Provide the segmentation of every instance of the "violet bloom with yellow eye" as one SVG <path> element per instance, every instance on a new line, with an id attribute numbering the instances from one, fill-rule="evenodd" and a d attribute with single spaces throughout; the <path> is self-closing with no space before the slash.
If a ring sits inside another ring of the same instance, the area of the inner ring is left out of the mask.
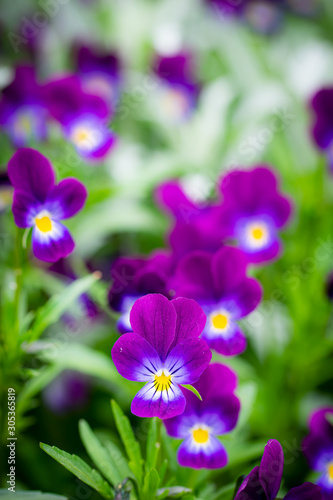
<path id="1" fill-rule="evenodd" d="M 247 342 L 245 336 L 237 321 L 246 316 L 256 308 L 262 297 L 261 285 L 254 279 L 246 276 L 247 258 L 238 248 L 224 247 L 214 254 L 200 251 L 190 253 L 181 260 L 177 268 L 172 282 L 176 295 L 195 299 L 203 309 L 207 317 L 206 324 L 201 337 L 206 341 L 210 348 L 226 356 L 233 356 L 242 353 L 246 348 Z"/>
<path id="2" fill-rule="evenodd" d="M 149 417 L 170 418 L 183 413 L 186 403 L 185 397 L 180 389 L 180 385 L 191 384 L 197 381 L 210 362 L 212 355 L 205 341 L 198 338 L 204 327 L 206 319 L 204 313 L 198 304 L 194 300 L 180 298 L 170 301 L 161 294 L 149 294 L 137 300 L 131 309 L 130 320 L 133 333 L 126 333 L 117 340 L 112 349 L 112 358 L 119 373 L 126 379 L 141 382 L 146 382 L 145 386 L 138 392 L 132 402 L 131 409 L 132 413 L 141 417 Z"/>
<path id="3" fill-rule="evenodd" d="M 92 47 L 80 46 L 77 52 L 77 63 L 78 71 L 82 84 L 83 91 L 88 94 L 95 95 L 102 97 L 108 104 L 114 108 L 119 98 L 121 81 L 120 72 L 120 62 L 117 54 L 112 52 L 107 52 L 103 53 L 99 50 Z"/>
<path id="4" fill-rule="evenodd" d="M 279 230 L 285 226 L 291 218 L 292 208 L 291 201 L 279 192 L 277 177 L 269 167 L 259 166 L 249 171 L 236 170 L 223 177 L 220 183 L 220 188 L 223 198 L 220 210 L 220 222 L 225 232 L 225 239 L 236 240 L 238 246 L 247 256 L 249 262 L 258 264 L 276 259 L 282 253 L 282 245 L 279 238 Z"/>
<path id="5" fill-rule="evenodd" d="M 317 483 L 322 488 L 323 500 L 333 500 L 333 407 L 319 408 L 311 415 L 309 423 L 310 431 L 309 435 L 304 439 L 302 448 L 311 468 L 320 474 Z"/>
<path id="6" fill-rule="evenodd" d="M 0 100 L 0 125 L 8 134 L 14 146 L 19 147 L 26 146 L 32 141 L 38 142 L 46 139 L 47 135 L 46 123 L 47 115 L 47 108 L 43 97 L 42 88 L 38 83 L 36 79 L 34 68 L 29 66 L 21 66 L 16 68 L 14 79 L 2 92 L 2 96 Z"/>
<path id="7" fill-rule="evenodd" d="M 78 154 L 83 157 L 88 159 L 95 160 L 102 159 L 110 150 L 115 144 L 115 135 L 107 126 L 108 122 L 111 117 L 110 110 L 107 104 L 101 97 L 93 95 L 87 94 L 82 90 L 80 80 L 77 76 L 69 76 L 48 83 L 44 89 L 45 97 L 48 103 L 48 108 L 51 116 L 61 124 L 64 134 L 68 141 L 73 144 Z"/>
<path id="8" fill-rule="evenodd" d="M 75 244 L 68 230 L 60 221 L 72 217 L 83 208 L 87 195 L 85 186 L 74 178 L 67 178 L 55 185 L 55 175 L 51 164 L 48 159 L 35 150 L 26 148 L 22 148 L 15 153 L 8 164 L 8 174 L 14 189 L 13 205 L 12 209 L 16 226 L 23 228 L 33 227 L 32 238 L 32 249 L 35 256 L 42 261 L 55 262 L 68 255 L 73 251 Z"/>
<path id="9" fill-rule="evenodd" d="M 312 132 L 314 140 L 318 148 L 323 151 L 326 156 L 328 165 L 332 173 L 333 171 L 333 87 L 327 87 L 318 91 L 313 98 L 311 104 L 314 117 Z"/>
<path id="10" fill-rule="evenodd" d="M 276 439 L 271 439 L 265 447 L 260 466 L 256 466 L 246 477 L 239 488 L 234 500 L 275 500 L 279 492 L 282 478 L 284 462 L 284 456 L 281 444 Z M 311 483 L 307 482 L 300 486 L 292 488 L 283 498 L 283 500 L 322 500 L 321 488 Z"/>
<path id="11" fill-rule="evenodd" d="M 215 363 L 208 366 L 194 386 L 202 397 L 202 402 L 190 391 L 183 389 L 186 400 L 186 407 L 183 414 L 164 421 L 168 434 L 173 437 L 184 439 L 178 451 L 178 460 L 180 465 L 197 469 L 204 468 L 222 468 L 227 464 L 228 458 L 224 447 L 217 437 L 231 431 L 236 425 L 240 409 L 240 402 L 234 393 L 237 386 L 237 377 L 227 366 Z"/>
<path id="12" fill-rule="evenodd" d="M 189 119 L 196 106 L 200 90 L 200 86 L 194 77 L 193 56 L 187 52 L 180 52 L 169 56 L 157 56 L 153 66 L 156 74 L 160 80 L 160 90 L 159 94 L 161 107 L 164 116 L 168 117 L 172 121 L 176 123 L 180 123 Z"/>

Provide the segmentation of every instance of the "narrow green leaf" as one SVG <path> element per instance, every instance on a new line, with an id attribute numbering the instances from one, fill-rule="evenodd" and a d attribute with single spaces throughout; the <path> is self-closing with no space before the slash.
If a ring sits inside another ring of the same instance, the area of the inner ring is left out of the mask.
<path id="1" fill-rule="evenodd" d="M 111 460 L 117 465 L 117 468 L 122 479 L 122 482 L 127 477 L 135 480 L 135 476 L 129 467 L 128 463 L 121 451 L 113 442 L 109 441 L 104 441 L 104 445 L 109 455 Z"/>
<path id="2" fill-rule="evenodd" d="M 68 497 L 61 496 L 49 493 L 43 493 L 39 491 L 21 491 L 15 490 L 15 493 L 12 492 L 5 489 L 0 489 L 0 499 L 11 499 L 15 498 L 15 500 L 68 500 Z"/>
<path id="3" fill-rule="evenodd" d="M 181 386 L 190 391 L 198 397 L 201 402 L 202 400 L 202 398 L 200 394 L 197 390 L 196 388 L 189 384 L 185 384 L 187 385 L 183 385 Z"/>
<path id="4" fill-rule="evenodd" d="M 148 472 L 145 477 L 142 492 L 142 497 L 146 500 L 153 500 L 155 499 L 157 490 L 159 485 L 160 479 L 156 469 L 152 468 Z"/>
<path id="5" fill-rule="evenodd" d="M 174 487 L 164 488 L 158 489 L 156 495 L 157 499 L 161 500 L 168 497 L 175 498 L 180 498 L 188 494 L 192 491 L 191 489 L 180 486 L 172 486 Z"/>
<path id="6" fill-rule="evenodd" d="M 40 447 L 49 455 L 69 471 L 86 484 L 94 489 L 105 498 L 108 499 L 113 498 L 113 492 L 110 486 L 95 469 L 93 469 L 85 462 L 80 458 L 75 455 L 71 455 L 68 453 L 53 446 L 53 447 L 43 443 L 40 443 Z"/>
<path id="7" fill-rule="evenodd" d="M 149 422 L 149 426 L 147 439 L 146 454 L 146 466 L 147 470 L 155 467 L 156 465 L 158 455 L 160 447 L 160 443 L 158 441 L 158 422 L 157 418 L 151 418 Z"/>
<path id="8" fill-rule="evenodd" d="M 81 439 L 86 449 L 88 454 L 94 463 L 99 469 L 108 481 L 114 486 L 118 485 L 125 478 L 122 478 L 118 470 L 117 465 L 113 458 L 104 447 L 93 432 L 88 423 L 83 419 L 79 421 L 79 431 Z"/>
<path id="9" fill-rule="evenodd" d="M 130 466 L 140 485 L 142 480 L 142 456 L 140 446 L 135 437 L 132 428 L 128 419 L 124 414 L 118 404 L 112 399 L 111 405 L 117 429 L 119 433 L 125 448 L 127 454 L 130 461 Z"/>
<path id="10" fill-rule="evenodd" d="M 87 292 L 96 281 L 96 280 L 100 279 L 100 273 L 96 272 L 92 274 L 76 280 L 57 295 L 53 295 L 44 306 L 39 309 L 35 320 L 32 327 L 29 331 L 27 340 L 31 342 L 37 340 L 45 330 L 49 326 L 59 320 L 59 319 L 83 293 Z"/>

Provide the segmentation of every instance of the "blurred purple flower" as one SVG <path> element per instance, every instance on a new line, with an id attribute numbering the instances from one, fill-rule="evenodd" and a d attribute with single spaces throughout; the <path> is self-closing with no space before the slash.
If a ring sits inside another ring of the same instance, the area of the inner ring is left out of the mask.
<path id="1" fill-rule="evenodd" d="M 164 421 L 168 434 L 173 437 L 184 439 L 178 451 L 178 459 L 180 466 L 198 469 L 203 468 L 215 469 L 224 467 L 227 463 L 228 457 L 224 447 L 216 436 L 230 432 L 236 425 L 238 418 L 240 407 L 239 399 L 233 394 L 238 384 L 236 376 L 227 366 L 215 363 L 208 366 L 198 381 L 194 385 L 203 399 L 201 402 L 191 391 L 181 389 L 186 399 L 186 407 L 183 414 Z"/>
<path id="2" fill-rule="evenodd" d="M 232 356 L 242 353 L 246 348 L 246 338 L 236 321 L 246 316 L 255 309 L 260 302 L 262 295 L 261 285 L 254 279 L 246 276 L 247 259 L 244 253 L 235 248 L 224 247 L 214 254 L 200 251 L 191 253 L 181 260 L 176 270 L 172 284 L 178 297 L 182 296 L 195 299 L 203 309 L 207 317 L 207 321 L 201 337 L 206 341 L 209 347 L 226 356 Z"/>
<path id="3" fill-rule="evenodd" d="M 169 241 L 176 260 L 190 252 L 196 250 L 204 250 L 213 252 L 219 249 L 222 245 L 222 241 L 225 235 L 225 231 L 223 226 L 220 222 L 220 210 L 218 206 L 211 203 L 198 203 L 189 199 L 182 189 L 179 181 L 168 181 L 158 187 L 156 191 L 156 200 L 158 204 L 170 214 L 171 214 L 174 220 L 174 224 L 169 236 Z"/>
<path id="4" fill-rule="evenodd" d="M 273 260 L 281 254 L 282 249 L 278 234 L 278 230 L 284 227 L 291 218 L 292 208 L 291 201 L 278 191 L 278 179 L 271 168 L 259 166 L 249 171 L 236 170 L 231 172 L 221 179 L 220 188 L 223 198 L 220 210 L 220 222 L 224 229 L 226 238 L 235 239 L 239 248 L 245 252 L 249 262 L 257 264 Z"/>
<path id="5" fill-rule="evenodd" d="M 38 142 L 46 139 L 47 135 L 46 123 L 47 119 L 47 110 L 42 91 L 42 86 L 37 83 L 34 68 L 29 66 L 18 66 L 15 71 L 14 80 L 2 91 L 2 95 L 0 101 L 0 124 L 9 136 L 14 146 L 19 147 L 25 146 L 34 141 Z"/>
<path id="6" fill-rule="evenodd" d="M 317 145 L 326 155 L 330 170 L 333 172 L 333 87 L 328 88 L 324 88 L 318 91 L 314 96 L 311 104 L 314 117 L 314 121 L 312 131 L 313 137 Z"/>
<path id="7" fill-rule="evenodd" d="M 11 184 L 7 173 L 1 171 L 0 176 L 0 214 L 4 211 L 12 204 L 13 192 L 13 188 Z"/>
<path id="8" fill-rule="evenodd" d="M 68 370 L 64 371 L 51 382 L 43 391 L 43 400 L 47 407 L 56 414 L 64 414 L 71 411 L 80 409 L 87 403 L 90 390 L 90 385 L 89 378 L 85 375 L 79 372 Z"/>
<path id="9" fill-rule="evenodd" d="M 107 127 L 107 123 L 111 116 L 110 111 L 106 102 L 101 97 L 85 93 L 82 89 L 80 79 L 76 76 L 68 76 L 50 82 L 44 86 L 44 93 L 51 116 L 61 124 L 65 136 L 75 147 L 78 154 L 83 157 L 93 160 L 102 159 L 110 150 L 115 144 L 116 137 L 112 131 Z"/>
<path id="10" fill-rule="evenodd" d="M 122 333 L 131 331 L 130 316 L 130 311 L 135 301 L 139 298 L 150 293 L 159 293 L 168 296 L 168 289 L 167 284 L 171 270 L 171 259 L 165 252 L 155 252 L 149 257 L 122 257 L 117 259 L 114 263 L 111 270 L 112 285 L 109 294 L 109 303 L 111 308 L 121 313 L 120 317 L 117 324 L 118 329 Z"/>
<path id="11" fill-rule="evenodd" d="M 330 272 L 327 278 L 326 283 L 326 294 L 329 300 L 332 301 L 333 301 L 333 272 Z"/>
<path id="12" fill-rule="evenodd" d="M 320 474 L 317 484 L 322 487 L 323 500 L 333 500 L 333 406 L 316 410 L 311 416 L 309 422 L 310 434 L 303 440 L 303 450 L 311 468 Z"/>
<path id="13" fill-rule="evenodd" d="M 266 445 L 260 465 L 254 468 L 244 480 L 239 489 L 234 500 L 273 500 L 277 497 L 280 487 L 283 471 L 284 457 L 282 447 L 277 440 L 271 439 Z M 320 487 L 308 482 L 300 486 L 293 488 L 284 496 L 284 500 L 322 500 L 322 496 Z"/>
<path id="14" fill-rule="evenodd" d="M 187 120 L 191 115 L 196 106 L 200 90 L 200 86 L 195 77 L 194 72 L 194 65 L 193 56 L 188 52 L 180 52 L 176 54 L 168 56 L 156 56 L 153 66 L 154 71 L 161 82 L 160 96 L 162 109 L 165 115 L 169 117 L 175 122 L 182 122 Z"/>
<path id="15" fill-rule="evenodd" d="M 16 225 L 22 228 L 33 227 L 32 238 L 32 247 L 35 257 L 43 261 L 54 262 L 68 255 L 73 251 L 75 244 L 68 230 L 59 220 L 72 217 L 83 208 L 87 195 L 85 186 L 74 178 L 68 178 L 55 185 L 55 175 L 51 164 L 48 159 L 35 150 L 21 147 L 12 157 L 8 165 L 8 174 L 14 189 L 13 204 L 12 208 Z"/>
<path id="16" fill-rule="evenodd" d="M 186 401 L 179 384 L 191 384 L 197 381 L 211 360 L 211 353 L 205 341 L 198 338 L 204 327 L 206 318 L 200 306 L 193 300 L 181 298 L 170 301 L 161 294 L 151 294 L 138 299 L 132 307 L 130 318 L 131 325 L 134 333 L 126 333 L 117 340 L 112 349 L 112 358 L 119 373 L 126 379 L 142 382 L 146 382 L 145 386 L 139 391 L 132 402 L 131 410 L 133 414 L 142 417 L 150 417 L 169 418 L 182 414 L 185 408 Z"/>
<path id="17" fill-rule="evenodd" d="M 78 73 L 81 79 L 83 91 L 88 94 L 100 96 L 114 109 L 119 98 L 121 81 L 121 74 L 120 61 L 118 55 L 112 52 L 104 53 L 97 49 L 86 46 L 80 46 L 77 51 L 77 59 Z"/>

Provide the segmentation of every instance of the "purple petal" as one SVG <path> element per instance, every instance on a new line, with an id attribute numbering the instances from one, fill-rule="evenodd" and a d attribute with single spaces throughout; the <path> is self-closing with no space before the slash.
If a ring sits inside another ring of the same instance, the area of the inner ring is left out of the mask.
<path id="1" fill-rule="evenodd" d="M 177 384 L 173 383 L 168 390 L 157 391 L 153 382 L 148 382 L 136 395 L 132 402 L 131 409 L 132 413 L 140 417 L 158 417 L 162 419 L 166 419 L 180 415 L 184 411 L 186 402 L 183 394 Z"/>
<path id="2" fill-rule="evenodd" d="M 234 295 L 230 298 L 234 301 L 238 311 L 237 318 L 241 318 L 251 313 L 259 304 L 262 298 L 263 293 L 261 285 L 255 279 L 251 278 L 245 278 L 243 282 L 234 293 Z"/>
<path id="3" fill-rule="evenodd" d="M 120 69 L 120 62 L 117 54 L 109 52 L 107 53 L 103 53 L 90 47 L 85 46 L 81 46 L 78 51 L 77 57 L 78 65 L 79 70 L 84 73 L 87 73 L 99 71 L 117 77 L 119 73 Z"/>
<path id="4" fill-rule="evenodd" d="M 238 355 L 245 351 L 247 346 L 247 341 L 245 336 L 239 326 L 235 323 L 226 334 L 207 332 L 207 326 L 202 335 L 202 339 L 206 341 L 209 347 L 219 353 L 225 356 L 233 356 Z"/>
<path id="5" fill-rule="evenodd" d="M 170 181 L 163 184 L 156 189 L 156 195 L 157 203 L 171 213 L 177 218 L 181 220 L 186 223 L 190 220 L 192 216 L 198 214 L 199 209 L 184 193 L 180 186 L 179 182 L 175 181 Z"/>
<path id="6" fill-rule="evenodd" d="M 13 196 L 13 204 L 12 209 L 15 223 L 18 227 L 25 228 L 33 226 L 34 223 L 33 216 L 37 214 L 40 204 L 33 195 L 28 192 L 15 189 Z"/>
<path id="7" fill-rule="evenodd" d="M 214 283 L 211 268 L 211 263 L 212 257 L 210 253 L 201 251 L 193 251 L 188 255 L 181 259 L 176 269 L 173 285 L 177 296 L 184 296 L 198 300 L 210 299 L 214 297 Z M 186 294 L 183 293 L 186 289 Z M 192 293 L 194 295 L 187 295 Z"/>
<path id="8" fill-rule="evenodd" d="M 311 432 L 320 435 L 327 437 L 327 440 L 333 442 L 333 424 L 328 421 L 328 417 L 329 415 L 333 416 L 333 407 L 326 407 L 318 409 L 311 415 L 309 424 Z"/>
<path id="9" fill-rule="evenodd" d="M 206 323 L 206 316 L 201 307 L 193 300 L 181 297 L 173 300 L 171 302 L 175 309 L 177 316 L 175 332 L 175 336 L 173 341 L 169 348 L 169 352 L 178 344 L 183 343 L 192 338 L 197 338 L 202 332 Z"/>
<path id="10" fill-rule="evenodd" d="M 32 247 L 34 256 L 42 261 L 51 262 L 55 262 L 62 258 L 67 256 L 74 250 L 75 244 L 67 228 L 60 223 L 52 220 L 52 230 L 47 233 L 43 233 L 36 227 L 34 227 L 32 235 Z"/>
<path id="11" fill-rule="evenodd" d="M 236 374 L 228 367 L 219 363 L 212 363 L 207 368 L 196 383 L 194 385 L 201 395 L 206 405 L 209 401 L 223 395 L 234 392 L 237 387 L 238 382 Z"/>
<path id="12" fill-rule="evenodd" d="M 137 300 L 133 306 L 130 315 L 130 320 L 133 331 L 145 338 L 150 345 L 157 351 L 162 361 L 164 360 L 175 335 L 176 321 L 176 312 L 174 306 L 167 298 L 160 294 L 149 294 Z"/>
<path id="13" fill-rule="evenodd" d="M 267 213 L 272 219 L 276 225 L 277 228 L 282 228 L 289 220 L 292 214 L 293 210 L 293 206 L 291 201 L 285 197 L 277 195 L 268 201 L 267 206 Z"/>
<path id="14" fill-rule="evenodd" d="M 142 382 L 152 380 L 152 377 L 161 369 L 162 365 L 161 361 L 157 353 L 145 339 L 139 335 L 132 333 L 126 333 L 117 340 L 111 351 L 112 359 L 119 373 L 126 379 Z"/>
<path id="15" fill-rule="evenodd" d="M 271 439 L 265 447 L 264 453 L 261 461 L 259 473 L 259 478 L 268 499 L 275 499 L 279 491 L 282 477 L 284 460 L 283 450 L 281 444 L 277 440 Z"/>
<path id="16" fill-rule="evenodd" d="M 247 253 L 248 263 L 259 264 L 275 260 L 282 254 L 283 248 L 281 241 L 277 239 L 271 242 L 273 243 L 269 247 L 260 251 Z"/>
<path id="17" fill-rule="evenodd" d="M 53 188 L 46 201 L 55 207 L 50 209 L 53 216 L 56 214 L 56 219 L 59 220 L 69 218 L 73 216 L 83 208 L 88 194 L 84 184 L 73 178 L 66 178 Z"/>
<path id="18" fill-rule="evenodd" d="M 331 143 L 333 136 L 333 88 L 323 88 L 316 93 L 312 101 L 312 106 L 315 113 L 315 122 L 313 128 L 313 136 L 318 146 L 322 149 L 326 149 Z"/>
<path id="19" fill-rule="evenodd" d="M 245 278 L 246 274 L 247 260 L 245 254 L 241 251 L 232 247 L 224 247 L 214 254 L 212 261 L 212 272 L 216 291 L 219 297 L 221 297 L 231 292 L 242 284 Z"/>
<path id="20" fill-rule="evenodd" d="M 201 407 L 201 417 L 203 422 L 212 429 L 215 435 L 221 435 L 229 432 L 235 428 L 238 420 L 240 409 L 240 401 L 234 394 L 217 394 L 215 398 L 207 402 L 203 398 L 203 402 L 200 402 Z"/>
<path id="21" fill-rule="evenodd" d="M 14 188 L 29 192 L 40 202 L 44 202 L 50 192 L 54 186 L 55 181 L 55 177 L 53 169 L 49 160 L 37 151 L 33 149 L 25 148 L 21 148 L 12 157 L 8 164 L 8 174 Z"/>
<path id="22" fill-rule="evenodd" d="M 248 475 L 244 480 L 239 489 L 236 495 L 234 500 L 272 500 L 267 498 L 259 479 L 259 467 L 255 467 Z"/>
<path id="23" fill-rule="evenodd" d="M 308 482 L 307 482 L 302 485 L 291 489 L 284 498 L 284 500 L 322 500 L 322 495 L 321 488 L 318 486 Z"/>
<path id="24" fill-rule="evenodd" d="M 172 375 L 173 380 L 178 384 L 191 384 L 197 381 L 210 362 L 212 355 L 205 341 L 201 339 L 195 339 L 191 338 L 182 344 L 179 344 L 169 353 L 165 363 L 166 368 Z"/>
<path id="25" fill-rule="evenodd" d="M 227 464 L 228 458 L 226 452 L 221 442 L 214 436 L 210 435 L 208 442 L 204 444 L 199 444 L 195 442 L 192 436 L 189 436 L 181 445 L 178 452 L 178 460 L 180 465 L 184 467 L 190 467 L 196 469 L 206 468 L 211 469 L 223 468 Z"/>

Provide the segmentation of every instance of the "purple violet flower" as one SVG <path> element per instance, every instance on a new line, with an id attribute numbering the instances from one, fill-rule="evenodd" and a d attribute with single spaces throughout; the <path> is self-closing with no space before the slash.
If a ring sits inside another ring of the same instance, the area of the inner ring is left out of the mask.
<path id="1" fill-rule="evenodd" d="M 188 198 L 182 189 L 179 181 L 168 181 L 158 187 L 156 191 L 156 201 L 162 208 L 172 215 L 175 222 L 169 236 L 169 241 L 176 260 L 194 250 L 204 250 L 213 252 L 219 249 L 222 245 L 222 241 L 225 234 L 224 228 L 220 221 L 220 207 L 211 203 L 197 203 Z"/>
<path id="2" fill-rule="evenodd" d="M 260 302 L 262 295 L 262 290 L 260 285 L 255 279 L 247 277 L 246 273 L 247 261 L 245 254 L 236 248 L 224 247 L 214 254 L 201 251 L 192 252 L 182 259 L 179 263 L 172 282 L 176 295 L 195 299 L 203 309 L 207 317 L 206 324 L 201 337 L 206 341 L 210 348 L 226 356 L 232 356 L 242 353 L 246 348 L 247 343 L 246 338 L 236 321 L 246 316 L 255 309 Z"/>
<path id="3" fill-rule="evenodd" d="M 310 434 L 303 440 L 303 450 L 311 468 L 321 474 L 316 483 L 322 488 L 323 500 L 333 500 L 333 407 L 317 409 L 311 416 L 309 422 Z"/>
<path id="4" fill-rule="evenodd" d="M 284 227 L 290 219 L 292 210 L 292 205 L 290 200 L 279 192 L 277 177 L 269 167 L 259 166 L 249 171 L 236 170 L 223 177 L 220 184 L 220 188 L 223 198 L 220 210 L 220 219 L 224 229 L 226 238 L 235 239 L 239 248 L 245 252 L 249 262 L 257 264 L 276 259 L 281 253 L 282 249 L 278 234 L 278 230 Z"/>
<path id="5" fill-rule="evenodd" d="M 200 87 L 194 75 L 193 60 L 193 56 L 187 52 L 182 52 L 169 56 L 156 56 L 153 66 L 154 71 L 160 80 L 161 84 L 160 93 L 160 103 L 165 116 L 169 116 L 172 121 L 179 123 L 185 121 L 191 117 L 192 113 L 196 106 L 200 91 Z"/>
<path id="6" fill-rule="evenodd" d="M 1 171 L 0 176 L 0 214 L 6 210 L 12 203 L 13 193 L 13 188 L 11 184 L 7 173 Z"/>
<path id="7" fill-rule="evenodd" d="M 89 377 L 79 372 L 70 370 L 66 370 L 54 379 L 43 391 L 43 399 L 48 408 L 56 414 L 65 414 L 74 410 L 80 409 L 87 403 L 90 390 L 90 382 Z"/>
<path id="8" fill-rule="evenodd" d="M 122 333 L 131 331 L 130 316 L 131 309 L 135 301 L 139 298 L 150 293 L 159 293 L 168 296 L 168 289 L 167 284 L 171 270 L 171 259 L 166 253 L 159 251 L 154 253 L 149 257 L 122 257 L 117 259 L 113 264 L 111 271 L 112 285 L 108 295 L 110 307 L 121 314 L 117 324 L 118 329 Z"/>
<path id="9" fill-rule="evenodd" d="M 2 96 L 0 100 L 0 126 L 6 131 L 15 147 L 20 147 L 28 145 L 31 141 L 42 141 L 46 139 L 47 135 L 46 123 L 47 117 L 47 109 L 43 98 L 42 87 L 37 83 L 34 68 L 29 66 L 20 66 L 16 68 L 14 79 L 2 92 Z"/>
<path id="10" fill-rule="evenodd" d="M 217 437 L 230 431 L 236 426 L 240 408 L 240 401 L 234 394 L 237 384 L 237 377 L 228 367 L 220 364 L 215 363 L 208 366 L 194 386 L 199 392 L 203 400 L 201 401 L 189 390 L 181 389 L 186 399 L 186 407 L 183 414 L 164 421 L 168 434 L 173 437 L 184 439 L 178 451 L 178 461 L 181 466 L 197 469 L 204 468 L 212 469 L 225 467 L 228 460 L 227 454 L 224 447 Z"/>
<path id="11" fill-rule="evenodd" d="M 325 153 L 330 171 L 333 172 L 333 87 L 328 88 L 324 88 L 318 91 L 314 96 L 311 104 L 313 112 L 314 118 L 312 133 L 314 140 L 319 149 L 320 149 Z"/>
<path id="12" fill-rule="evenodd" d="M 120 71 L 121 71 L 119 58 L 117 54 L 112 52 L 104 53 L 91 47 L 81 46 L 77 52 L 77 58 L 78 72 L 81 79 L 83 91 L 89 94 L 100 96 L 110 105 L 114 108 L 119 98 L 121 81 Z"/>
<path id="13" fill-rule="evenodd" d="M 8 174 L 14 189 L 13 205 L 12 207 L 15 223 L 19 227 L 24 228 L 33 227 L 32 238 L 32 247 L 35 257 L 43 261 L 54 262 L 58 261 L 61 257 L 65 257 L 73 251 L 75 244 L 68 230 L 60 221 L 72 217 L 83 208 L 87 195 L 85 186 L 74 178 L 66 178 L 55 186 L 55 175 L 51 164 L 48 159 L 35 150 L 21 147 L 12 157 L 8 165 Z"/>
<path id="14" fill-rule="evenodd" d="M 97 160 L 103 158 L 115 144 L 116 139 L 114 134 L 111 130 L 107 128 L 107 123 L 110 118 L 110 111 L 108 106 L 104 100 L 98 96 L 87 94 L 82 90 L 80 80 L 77 76 L 69 76 L 61 79 L 55 80 L 45 85 L 44 91 L 51 116 L 61 124 L 65 136 L 75 147 L 78 154 L 86 159 Z"/>
<path id="15" fill-rule="evenodd" d="M 271 439 L 266 445 L 260 465 L 254 468 L 244 480 L 239 489 L 234 500 L 273 500 L 277 497 L 280 487 L 282 477 L 284 460 L 283 450 L 281 445 L 277 440 Z M 322 500 L 321 488 L 311 483 L 307 482 L 300 486 L 293 488 L 284 496 L 284 500 Z"/>
<path id="16" fill-rule="evenodd" d="M 142 382 L 146 382 L 145 386 L 138 392 L 132 402 L 131 409 L 132 413 L 141 417 L 150 417 L 169 418 L 182 414 L 185 408 L 186 400 L 179 386 L 196 382 L 208 365 L 212 356 L 208 346 L 204 340 L 198 338 L 204 327 L 206 319 L 203 311 L 195 301 L 189 299 L 181 298 L 170 301 L 161 294 L 149 294 L 137 300 L 131 309 L 130 320 L 133 332 L 124 334 L 117 340 L 112 349 L 112 358 L 119 373 L 126 379 Z"/>

